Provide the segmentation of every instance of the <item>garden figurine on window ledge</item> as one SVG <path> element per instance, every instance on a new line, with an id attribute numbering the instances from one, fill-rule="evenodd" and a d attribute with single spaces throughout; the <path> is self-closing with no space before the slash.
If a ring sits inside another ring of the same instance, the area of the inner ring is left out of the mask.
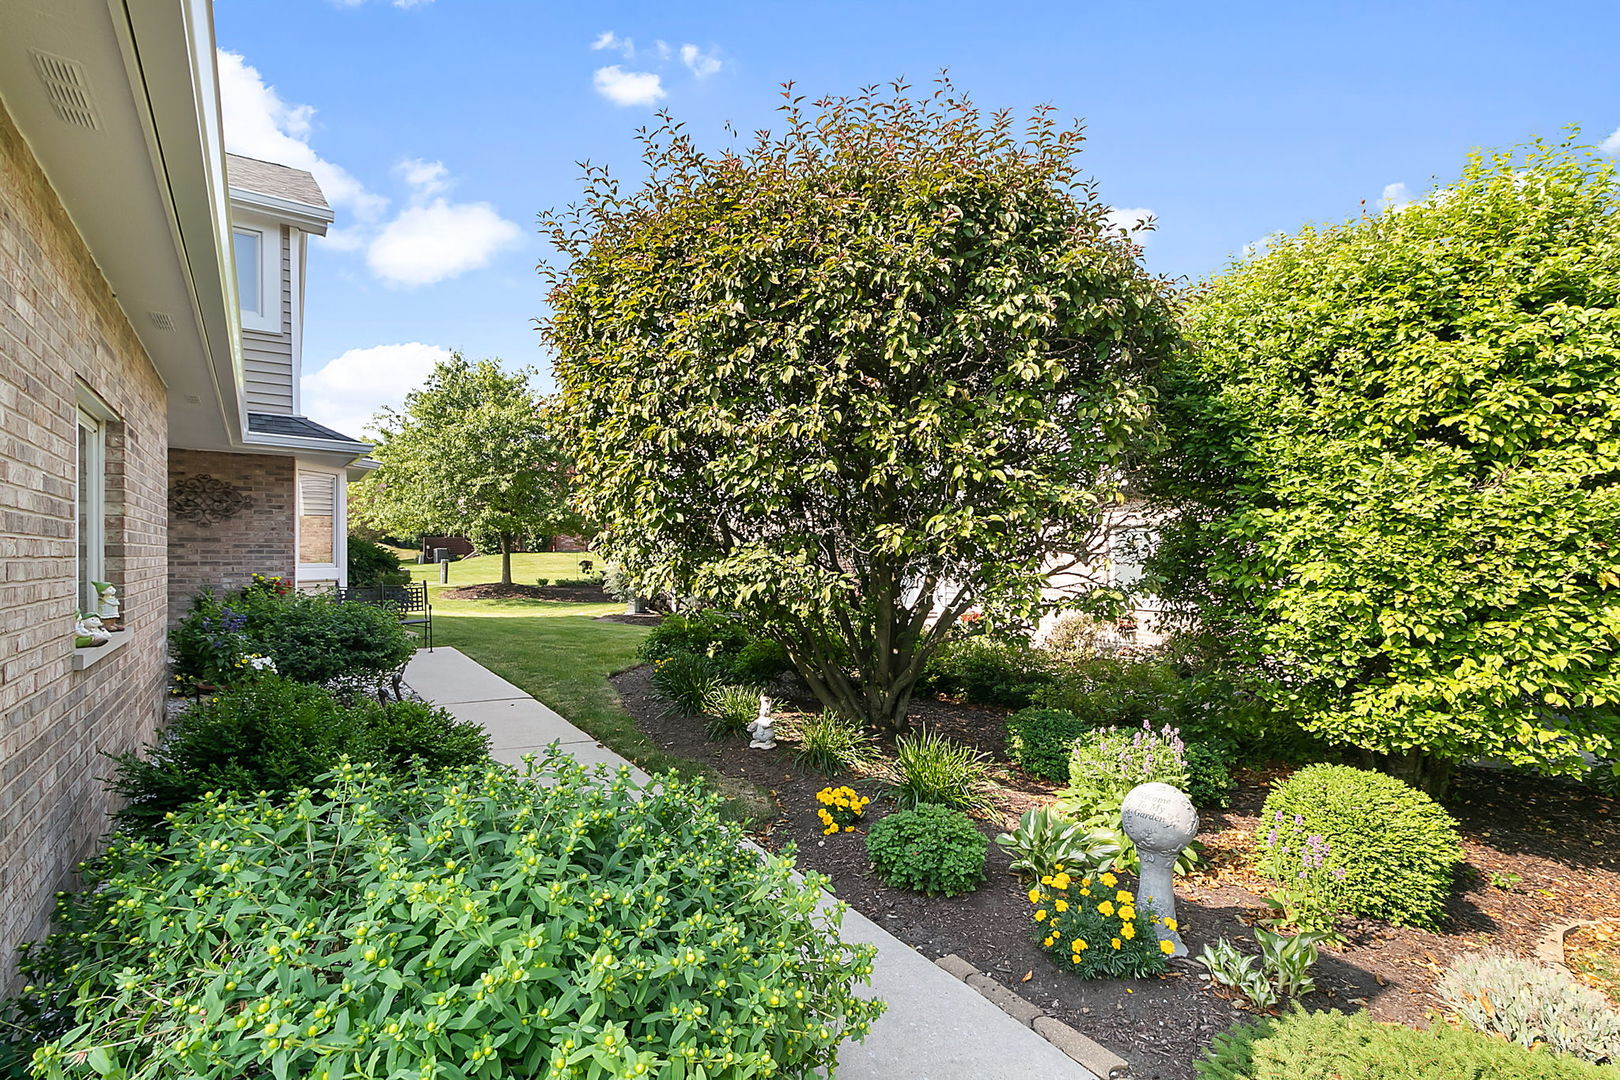
<path id="1" fill-rule="evenodd" d="M 775 745 L 773 730 L 772 699 L 761 694 L 758 718 L 748 725 L 747 729 L 751 737 L 750 748 L 757 749 L 773 749 Z"/>
<path id="2" fill-rule="evenodd" d="M 97 607 L 96 616 L 110 629 L 115 629 L 120 616 L 120 604 L 116 587 L 110 582 L 95 581 L 91 583 L 97 594 Z"/>
<path id="3" fill-rule="evenodd" d="M 98 616 L 75 611 L 74 640 L 75 648 L 99 647 L 107 644 L 110 640 L 110 634 Z"/>

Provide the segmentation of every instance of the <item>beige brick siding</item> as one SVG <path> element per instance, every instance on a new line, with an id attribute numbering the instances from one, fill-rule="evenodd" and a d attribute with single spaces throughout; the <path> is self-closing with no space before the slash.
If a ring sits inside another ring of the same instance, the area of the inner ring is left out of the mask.
<path id="1" fill-rule="evenodd" d="M 113 294 L 10 117 L 0 105 L 0 993 L 14 984 L 16 945 L 46 930 L 53 892 L 70 885 L 74 865 L 96 849 L 114 802 L 100 781 L 109 771 L 103 753 L 131 749 L 152 738 L 162 713 L 167 603 L 165 552 L 167 439 L 165 390 Z M 75 483 L 77 383 L 83 383 L 117 415 L 107 435 L 107 575 L 120 590 L 128 629 L 122 647 L 81 672 L 72 670 L 71 614 L 77 605 Z"/>
<path id="2" fill-rule="evenodd" d="M 205 475 L 230 483 L 253 500 L 251 505 L 234 516 L 212 524 L 176 518 L 169 523 L 170 622 L 182 616 L 197 593 L 206 588 L 217 591 L 245 584 L 254 572 L 293 579 L 295 571 L 295 460 L 289 457 L 223 453 L 176 449 L 169 453 L 170 484 Z"/>

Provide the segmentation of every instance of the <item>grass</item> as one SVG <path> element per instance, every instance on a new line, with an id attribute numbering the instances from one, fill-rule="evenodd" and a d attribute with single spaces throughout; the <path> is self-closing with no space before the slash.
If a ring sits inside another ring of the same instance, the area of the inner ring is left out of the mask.
<path id="1" fill-rule="evenodd" d="M 583 576 L 578 565 L 582 559 L 590 559 L 594 565 L 593 573 L 599 573 L 604 564 L 599 557 L 586 553 L 517 553 L 512 556 L 512 578 L 514 583 L 533 585 L 538 577 L 546 577 L 554 581 L 560 578 L 579 578 Z M 497 554 L 476 556 L 449 563 L 449 583 L 451 587 L 500 582 L 501 557 Z M 405 568 L 415 580 L 426 580 L 431 584 L 439 584 L 440 567 L 435 564 L 419 564 L 414 562 L 415 554 L 411 552 L 405 562 Z"/>
<path id="2" fill-rule="evenodd" d="M 727 798 L 727 814 L 745 823 L 774 816 L 774 804 L 766 790 L 725 777 L 702 763 L 664 753 L 642 732 L 622 706 L 608 677 L 638 663 L 637 650 L 649 631 L 646 627 L 599 621 L 596 616 L 624 610 L 620 603 L 581 604 L 522 599 L 492 600 L 453 600 L 443 598 L 434 566 L 412 566 L 413 570 L 431 572 L 429 592 L 434 611 L 435 644 L 453 647 L 524 690 L 648 773 L 671 772 L 688 777 L 701 777 Z M 499 580 L 499 556 L 475 558 L 452 564 L 451 586 Z M 541 561 L 571 559 L 575 577 L 579 555 L 545 553 L 514 556 L 514 580 L 519 559 L 536 560 L 534 576 L 548 576 Z M 458 580 L 456 571 L 480 563 L 484 565 Z"/>

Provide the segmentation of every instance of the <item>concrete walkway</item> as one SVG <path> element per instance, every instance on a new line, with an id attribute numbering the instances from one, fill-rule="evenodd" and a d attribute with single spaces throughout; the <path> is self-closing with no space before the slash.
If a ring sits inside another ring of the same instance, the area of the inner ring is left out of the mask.
<path id="1" fill-rule="evenodd" d="M 864 1042 L 842 1047 L 837 1075 L 842 1080 L 1016 1080 L 1036 1076 L 1044 1080 L 1097 1080 L 1090 1072 L 975 991 L 851 908 L 844 915 L 843 936 L 847 941 L 874 944 L 879 949 L 870 991 L 889 1005 Z M 615 766 L 629 763 L 538 701 L 454 649 L 441 647 L 431 653 L 419 651 L 406 669 L 405 681 L 418 693 L 462 719 L 480 722 L 491 733 L 493 757 L 517 765 L 524 753 L 540 753 L 551 741 L 583 763 Z M 642 783 L 650 778 L 632 765 L 632 774 Z"/>

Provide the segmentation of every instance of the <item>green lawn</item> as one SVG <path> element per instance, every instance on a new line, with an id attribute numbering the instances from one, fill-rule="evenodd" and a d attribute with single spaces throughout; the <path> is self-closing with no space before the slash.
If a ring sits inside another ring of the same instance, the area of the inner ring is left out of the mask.
<path id="1" fill-rule="evenodd" d="M 601 571 L 603 563 L 599 557 L 588 553 L 519 553 L 512 556 L 512 577 L 514 583 L 533 585 L 540 576 L 552 579 L 582 577 L 579 564 L 582 559 L 592 559 L 595 573 Z M 480 555 L 449 563 L 449 584 L 454 586 L 499 582 L 501 560 L 499 555 Z M 426 580 L 433 584 L 439 583 L 440 566 L 415 563 L 413 554 L 405 562 L 405 568 L 415 580 Z"/>
<path id="2" fill-rule="evenodd" d="M 528 600 L 444 600 L 434 566 L 412 566 L 411 570 L 431 572 L 429 592 L 434 611 L 435 644 L 454 647 L 528 693 L 650 773 L 670 771 L 687 776 L 702 776 L 727 797 L 730 815 L 744 821 L 775 815 L 770 793 L 721 776 L 702 763 L 665 754 L 644 735 L 621 705 L 608 677 L 637 663 L 637 649 L 648 631 L 645 627 L 596 620 L 596 616 L 624 610 L 619 603 L 586 604 Z M 514 580 L 531 580 L 537 576 L 565 576 L 557 567 L 566 559 L 577 577 L 579 554 L 514 555 Z M 452 564 L 451 586 L 499 580 L 499 557 L 479 557 Z M 519 577 L 519 559 L 527 567 Z"/>

